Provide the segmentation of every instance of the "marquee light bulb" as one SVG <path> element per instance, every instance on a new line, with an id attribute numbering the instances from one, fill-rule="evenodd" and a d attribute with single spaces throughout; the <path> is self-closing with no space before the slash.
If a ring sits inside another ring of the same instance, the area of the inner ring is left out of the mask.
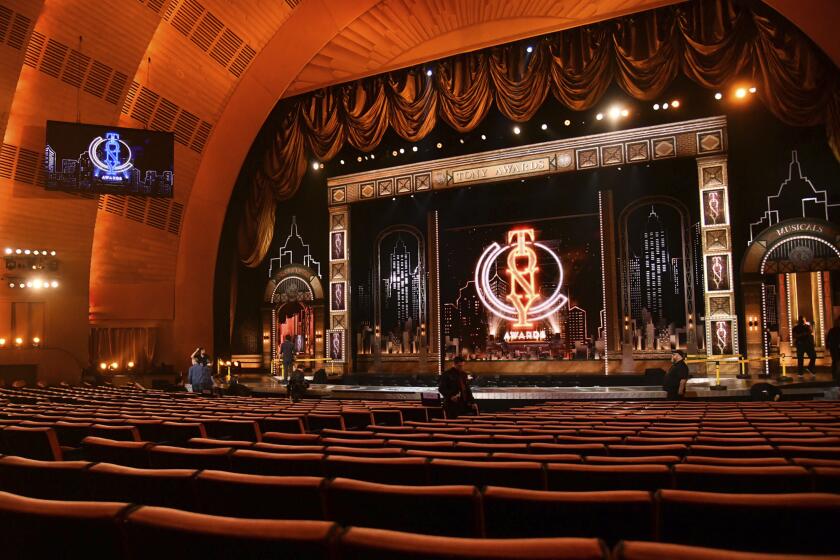
<path id="1" fill-rule="evenodd" d="M 526 49 L 526 52 L 530 54 L 531 53 L 533 52 L 533 48 L 532 46 L 528 46 Z"/>
<path id="2" fill-rule="evenodd" d="M 621 112 L 621 116 L 624 117 L 628 117 L 629 115 L 629 110 L 627 109 L 622 109 Z"/>
<path id="3" fill-rule="evenodd" d="M 22 252 L 22 250 L 20 249 L 16 249 L 15 252 L 17 254 L 21 254 Z"/>
<path id="4" fill-rule="evenodd" d="M 55 252 L 54 250 L 50 252 L 51 257 L 52 256 L 56 256 L 56 250 Z"/>
<path id="5" fill-rule="evenodd" d="M 738 98 L 743 98 L 747 95 L 747 90 L 744 88 L 738 88 L 737 90 L 736 88 L 735 96 Z"/>
<path id="6" fill-rule="evenodd" d="M 23 340 L 21 337 L 17 337 L 14 341 L 16 346 L 21 346 L 23 342 Z"/>
<path id="7" fill-rule="evenodd" d="M 5 254 L 8 255 L 12 254 L 13 250 L 10 248 L 5 248 Z"/>
<path id="8" fill-rule="evenodd" d="M 24 254 L 27 255 L 31 254 L 31 250 L 27 249 L 25 251 L 24 249 Z"/>
<path id="9" fill-rule="evenodd" d="M 429 77 L 431 77 L 433 75 L 433 71 L 430 69 L 426 71 L 426 75 Z"/>
<path id="10" fill-rule="evenodd" d="M 753 94 L 756 93 L 757 90 L 755 86 L 753 86 L 748 89 L 749 93 Z"/>
<path id="11" fill-rule="evenodd" d="M 564 122 L 565 127 L 566 126 L 570 126 L 571 125 L 571 121 L 568 119 L 567 118 Z"/>
<path id="12" fill-rule="evenodd" d="M 413 146 L 412 149 L 413 152 L 417 152 L 418 151 L 418 147 L 417 146 Z"/>
<path id="13" fill-rule="evenodd" d="M 596 119 L 600 121 L 601 120 L 603 120 L 604 116 L 602 113 L 597 113 L 596 115 Z"/>
<path id="14" fill-rule="evenodd" d="M 615 106 L 614 106 L 609 109 L 608 113 L 611 119 L 617 119 L 620 115 L 621 111 L 619 107 Z"/>
<path id="15" fill-rule="evenodd" d="M 56 282 L 55 280 L 51 282 L 51 287 L 54 288 L 58 288 L 59 284 L 57 280 Z"/>
<path id="16" fill-rule="evenodd" d="M 656 102 L 653 106 L 653 108 L 656 112 L 657 111 L 660 109 L 660 105 L 657 103 Z"/>
<path id="17" fill-rule="evenodd" d="M 486 140 L 486 136 L 485 134 L 481 134 L 481 140 Z"/>
<path id="18" fill-rule="evenodd" d="M 319 168 L 319 163 L 317 162 L 313 162 L 312 166 L 314 170 L 318 170 Z"/>
<path id="19" fill-rule="evenodd" d="M 514 134 L 519 135 L 521 132 L 521 130 L 519 126 L 514 126 L 513 131 Z"/>
<path id="20" fill-rule="evenodd" d="M 716 100 L 720 100 L 723 98 L 723 94 L 719 92 L 716 92 L 714 96 L 714 97 Z"/>
<path id="21" fill-rule="evenodd" d="M 544 123 L 541 126 L 541 130 L 545 131 L 546 130 L 548 129 L 548 125 Z"/>
<path id="22" fill-rule="evenodd" d="M 4 347 L 6 344 L 6 339 L 4 338 L 0 338 L 0 347 Z"/>
<path id="23" fill-rule="evenodd" d="M 100 369 L 103 370 L 107 369 L 107 364 L 105 362 L 101 362 L 99 365 Z"/>
<path id="24" fill-rule="evenodd" d="M 400 154 L 404 154 L 405 153 L 405 149 L 404 148 L 400 148 L 399 151 Z"/>

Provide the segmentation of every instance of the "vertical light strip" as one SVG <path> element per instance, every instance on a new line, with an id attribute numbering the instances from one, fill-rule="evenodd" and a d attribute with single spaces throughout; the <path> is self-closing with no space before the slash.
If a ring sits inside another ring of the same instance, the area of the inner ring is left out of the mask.
<path id="1" fill-rule="evenodd" d="M 275 366 L 277 358 L 276 354 L 277 340 L 276 326 L 277 320 L 277 314 L 276 307 L 272 307 L 271 316 L 271 349 L 270 355 L 271 357 L 270 372 L 272 376 L 276 375 Z"/>
<path id="2" fill-rule="evenodd" d="M 792 331 L 793 327 L 792 312 L 791 289 L 792 289 L 791 273 L 786 273 L 785 277 L 786 295 L 787 312 L 788 326 L 788 339 L 789 343 L 793 344 L 793 338 Z"/>
<path id="3" fill-rule="evenodd" d="M 600 231 L 600 249 L 602 292 L 602 302 L 604 313 L 603 330 L 603 342 L 604 346 L 603 350 L 604 368 L 605 375 L 609 375 L 608 366 L 608 345 L 607 308 L 606 285 L 604 243 L 604 218 L 603 211 L 602 192 L 598 190 L 599 227 Z"/>
<path id="4" fill-rule="evenodd" d="M 823 281 L 822 272 L 814 272 L 817 278 L 818 301 L 819 323 L 819 337 L 817 340 L 817 347 L 823 344 L 825 340 L 825 320 L 826 320 L 824 303 L 823 292 Z"/>
<path id="5" fill-rule="evenodd" d="M 769 343 L 767 333 L 768 332 L 767 317 L 766 287 L 762 282 L 761 289 L 761 322 L 760 324 L 762 340 L 762 357 L 767 358 L 769 355 Z M 763 367 L 765 375 L 769 375 L 769 360 L 764 360 Z"/>
<path id="6" fill-rule="evenodd" d="M 441 261 L 440 254 L 439 231 L 439 217 L 437 209 L 434 214 L 435 242 L 436 274 L 436 280 L 437 318 L 437 331 L 436 333 L 438 341 L 438 374 L 442 374 L 442 367 L 444 356 L 443 326 L 441 322 L 441 300 L 440 269 Z"/>

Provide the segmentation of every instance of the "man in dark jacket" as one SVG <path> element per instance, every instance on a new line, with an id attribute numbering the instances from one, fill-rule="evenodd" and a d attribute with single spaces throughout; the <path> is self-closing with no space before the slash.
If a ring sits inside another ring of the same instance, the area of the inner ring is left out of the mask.
<path id="1" fill-rule="evenodd" d="M 453 361 L 453 367 L 444 372 L 441 376 L 439 383 L 439 392 L 443 398 L 442 406 L 446 414 L 447 418 L 455 418 L 460 415 L 468 413 L 477 414 L 477 409 L 475 403 L 469 384 L 469 379 L 467 373 L 463 370 L 464 360 L 462 356 L 456 356 Z"/>
<path id="2" fill-rule="evenodd" d="M 816 356 L 815 345 L 812 327 L 806 322 L 804 317 L 800 317 L 797 324 L 792 330 L 793 339 L 797 354 L 797 372 L 799 376 L 804 376 L 803 364 L 806 354 L 809 358 L 808 370 L 813 376 L 815 366 Z"/>
<path id="3" fill-rule="evenodd" d="M 213 382 L 211 368 L 203 362 L 197 362 L 190 367 L 188 374 L 188 383 L 192 385 L 193 391 L 195 393 L 211 392 L 213 386 Z"/>
<path id="4" fill-rule="evenodd" d="M 688 380 L 690 376 L 688 367 L 685 361 L 685 352 L 681 350 L 673 350 L 671 357 L 672 365 L 664 377 L 663 388 L 666 391 L 668 400 L 676 400 L 681 398 L 681 382 Z"/>

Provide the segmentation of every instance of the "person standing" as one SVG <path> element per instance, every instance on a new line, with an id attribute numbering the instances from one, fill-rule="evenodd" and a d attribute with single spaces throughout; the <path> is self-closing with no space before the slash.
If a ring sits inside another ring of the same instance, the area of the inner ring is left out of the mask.
<path id="1" fill-rule="evenodd" d="M 671 359 L 672 365 L 664 377 L 663 388 L 667 394 L 667 399 L 672 400 L 677 400 L 681 398 L 685 391 L 685 384 L 690 377 L 689 369 L 685 361 L 685 352 L 681 350 L 677 349 L 672 352 Z"/>
<path id="2" fill-rule="evenodd" d="M 834 381 L 840 383 L 840 316 L 835 320 L 831 329 L 827 332 L 825 342 L 826 349 L 830 352 L 832 363 L 831 370 Z"/>
<path id="3" fill-rule="evenodd" d="M 188 374 L 188 383 L 191 384 L 194 393 L 202 393 L 212 391 L 213 385 L 213 381 L 210 367 L 205 363 L 194 359 L 195 363 L 190 368 Z"/>
<path id="4" fill-rule="evenodd" d="M 464 357 L 456 356 L 453 361 L 453 367 L 444 372 L 441 376 L 439 384 L 439 392 L 443 398 L 442 406 L 447 418 L 455 418 L 460 415 L 470 413 L 477 414 L 477 408 L 469 384 L 469 378 L 463 367 L 464 363 Z"/>
<path id="5" fill-rule="evenodd" d="M 295 357 L 295 347 L 290 335 L 286 335 L 282 344 L 281 343 L 280 351 L 283 363 L 283 376 L 289 378 L 292 372 L 292 367 Z"/>
<path id="6" fill-rule="evenodd" d="M 812 326 L 806 322 L 804 317 L 800 316 L 797 324 L 793 329 L 792 333 L 795 346 L 797 353 L 797 369 L 799 377 L 804 376 L 803 366 L 805 355 L 809 356 L 808 372 L 814 375 L 816 356 L 815 345 Z"/>

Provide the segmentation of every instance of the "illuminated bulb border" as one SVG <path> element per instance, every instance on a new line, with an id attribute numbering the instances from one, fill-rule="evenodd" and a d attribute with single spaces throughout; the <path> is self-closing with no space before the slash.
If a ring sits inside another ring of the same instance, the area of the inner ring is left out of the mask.
<path id="1" fill-rule="evenodd" d="M 604 316 L 603 334 L 604 342 L 603 354 L 604 358 L 604 371 L 605 375 L 609 375 L 608 366 L 608 334 L 607 308 L 605 264 L 604 243 L 604 218 L 603 209 L 602 192 L 598 190 L 599 227 L 600 233 L 601 271 L 602 289 L 602 297 Z"/>
<path id="2" fill-rule="evenodd" d="M 767 333 L 767 314 L 766 291 L 766 287 L 763 283 L 761 286 L 761 315 L 762 319 L 760 327 L 761 327 L 762 343 L 762 357 L 767 358 L 769 355 L 769 343 Z M 765 374 L 769 375 L 769 360 L 764 360 L 763 368 Z"/>
<path id="3" fill-rule="evenodd" d="M 440 275 L 440 267 L 439 220 L 439 215 L 437 210 L 434 214 L 435 234 L 435 245 L 436 267 L 436 285 L 437 307 L 437 324 L 438 352 L 439 356 L 438 361 L 438 373 L 442 375 L 443 367 L 444 351 L 441 338 L 443 330 L 441 320 Z"/>

